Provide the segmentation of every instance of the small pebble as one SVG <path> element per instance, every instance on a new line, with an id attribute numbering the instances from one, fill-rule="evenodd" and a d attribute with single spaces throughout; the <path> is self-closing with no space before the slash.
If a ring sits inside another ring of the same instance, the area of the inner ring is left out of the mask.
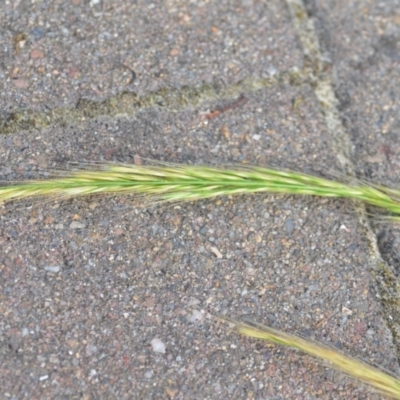
<path id="1" fill-rule="evenodd" d="M 146 307 L 150 308 L 153 307 L 154 307 L 155 302 L 153 298 L 151 296 L 147 296 L 149 297 L 146 297 L 145 302 Z"/>
<path id="2" fill-rule="evenodd" d="M 32 36 L 34 36 L 35 40 L 39 40 L 40 39 L 45 35 L 45 31 L 41 28 L 37 26 L 38 27 L 34 27 L 31 31 Z"/>
<path id="3" fill-rule="evenodd" d="M 33 59 L 43 59 L 45 55 L 44 52 L 38 49 L 33 49 L 30 53 L 30 58 Z"/>
<path id="4" fill-rule="evenodd" d="M 143 163 L 141 158 L 140 155 L 136 154 L 135 154 L 133 158 L 135 166 L 136 165 L 142 165 Z"/>
<path id="5" fill-rule="evenodd" d="M 54 273 L 58 273 L 60 270 L 61 269 L 60 266 L 45 266 L 44 269 L 45 271 Z"/>
<path id="6" fill-rule="evenodd" d="M 79 246 L 75 243 L 77 242 L 71 241 L 70 241 L 68 245 L 72 250 L 78 250 L 79 248 Z"/>
<path id="7" fill-rule="evenodd" d="M 93 202 L 89 204 L 89 208 L 92 210 L 94 210 L 98 205 L 98 203 L 94 202 Z"/>
<path id="8" fill-rule="evenodd" d="M 151 342 L 152 348 L 153 346 L 153 351 L 157 353 L 165 353 L 166 351 L 166 347 L 164 343 L 158 338 L 154 338 Z"/>
<path id="9" fill-rule="evenodd" d="M 215 247 L 211 247 L 210 249 L 213 254 L 219 259 L 223 258 L 223 256 L 221 252 Z"/>
<path id="10" fill-rule="evenodd" d="M 194 323 L 201 321 L 203 318 L 203 314 L 198 310 L 193 310 L 192 314 L 188 317 L 189 322 Z"/>
<path id="11" fill-rule="evenodd" d="M 200 300 L 196 298 L 192 298 L 189 302 L 187 306 L 190 307 L 196 306 L 197 305 L 201 303 L 201 301 Z"/>
<path id="12" fill-rule="evenodd" d="M 152 234 L 155 235 L 159 232 L 160 228 L 161 227 L 157 224 L 154 224 L 152 227 Z"/>
<path id="13" fill-rule="evenodd" d="M 294 226 L 293 221 L 291 218 L 287 218 L 285 222 L 286 231 L 290 234 L 293 233 L 294 230 Z"/>
<path id="14" fill-rule="evenodd" d="M 80 75 L 80 71 L 77 67 L 73 66 L 72 66 L 69 71 L 67 75 L 69 78 L 74 79 L 78 79 Z"/>
<path id="15" fill-rule="evenodd" d="M 200 229 L 200 233 L 203 235 L 205 235 L 208 231 L 207 227 L 203 227 Z"/>
<path id="16" fill-rule="evenodd" d="M 13 83 L 16 88 L 21 89 L 27 89 L 29 86 L 29 81 L 26 79 L 19 78 L 14 80 L 13 79 Z"/>
<path id="17" fill-rule="evenodd" d="M 94 344 L 88 344 L 86 347 L 86 354 L 88 357 L 93 356 L 96 352 L 97 354 L 98 349 Z"/>
<path id="18" fill-rule="evenodd" d="M 119 236 L 125 233 L 125 231 L 121 228 L 118 227 L 114 229 L 114 234 L 117 236 Z"/>
<path id="19" fill-rule="evenodd" d="M 85 228 L 85 224 L 77 221 L 73 221 L 69 226 L 70 229 L 81 229 Z"/>
<path id="20" fill-rule="evenodd" d="M 151 379 L 153 375 L 153 371 L 151 370 L 147 370 L 149 371 L 146 371 L 144 375 L 146 379 Z"/>
<path id="21" fill-rule="evenodd" d="M 353 311 L 346 307 L 342 307 L 342 314 L 345 315 L 352 315 Z"/>

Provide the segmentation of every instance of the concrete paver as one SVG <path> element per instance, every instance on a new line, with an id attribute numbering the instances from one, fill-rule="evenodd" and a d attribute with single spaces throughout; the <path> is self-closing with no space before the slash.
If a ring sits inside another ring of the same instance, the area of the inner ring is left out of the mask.
<path id="1" fill-rule="evenodd" d="M 245 316 L 331 344 L 352 355 L 377 363 L 397 373 L 397 355 L 379 298 L 381 289 L 369 271 L 377 269 L 355 207 L 345 201 L 264 195 L 218 199 L 193 203 L 144 208 L 140 200 L 129 197 L 93 197 L 56 203 L 35 201 L 0 207 L 0 270 L 2 282 L 0 322 L 0 383 L 6 398 L 164 398 L 183 399 L 246 398 L 336 399 L 381 398 L 372 391 L 298 353 L 239 337 L 210 321 L 211 313 L 241 318 Z M 313 88 L 319 76 L 311 76 L 303 63 L 303 51 L 287 6 L 280 2 L 162 2 L 115 2 L 112 9 L 104 3 L 73 1 L 5 4 L 0 38 L 13 61 L 4 68 L 4 87 L 0 102 L 11 133 L 0 136 L 0 175 L 5 181 L 42 175 L 44 169 L 61 167 L 70 161 L 105 161 L 132 162 L 134 154 L 164 161 L 196 163 L 250 162 L 311 170 L 327 166 L 339 169 L 337 146 Z M 114 108 L 91 107 L 97 111 L 82 113 L 75 103 L 81 96 L 100 102 L 125 90 L 147 97 L 152 91 L 174 93 L 185 85 L 195 89 L 206 83 L 216 90 L 198 90 L 189 101 L 167 100 L 138 104 L 134 111 L 122 112 L 118 101 Z M 62 120 L 51 116 L 49 125 L 27 123 L 22 130 L 16 119 L 7 119 L 10 111 L 32 110 L 34 115 L 47 107 L 68 110 Z M 16 55 L 11 40 L 23 26 L 35 40 L 29 38 Z M 135 79 L 127 84 L 124 66 L 114 77 L 109 67 L 116 59 L 135 71 Z M 324 4 L 308 5 L 317 27 L 328 11 Z M 211 111 L 235 103 L 241 94 L 245 101 L 209 120 Z M 336 74 L 346 74 L 346 66 L 331 53 Z M 339 25 L 351 27 L 340 19 L 325 28 L 334 38 Z M 352 160 L 359 170 L 364 156 L 356 152 Z M 346 19 L 358 24 L 358 13 L 347 11 Z M 359 136 L 364 135 L 367 144 L 371 130 L 362 130 Z M 29 85 L 15 84 L 16 79 L 29 79 Z M 212 248 L 218 249 L 223 258 L 217 258 Z M 41 66 L 47 73 L 39 80 Z M 334 7 L 333 17 L 341 13 Z M 18 77 L 11 75 L 19 67 Z"/>
<path id="2" fill-rule="evenodd" d="M 140 1 L 136 2 L 118 1 L 112 3 L 102 2 L 75 2 L 59 0 L 36 3 L 28 1 L 6 3 L 1 14 L 0 35 L 4 44 L 3 83 L 5 89 L 0 96 L 2 110 L 14 111 L 23 108 L 39 108 L 74 105 L 81 97 L 101 99 L 125 90 L 142 94 L 162 88 L 217 82 L 230 83 L 252 76 L 267 76 L 272 72 L 285 70 L 301 63 L 302 57 L 286 8 L 280 1 L 259 2 L 255 3 L 222 1 L 210 3 L 206 1 L 189 2 L 183 1 Z"/>

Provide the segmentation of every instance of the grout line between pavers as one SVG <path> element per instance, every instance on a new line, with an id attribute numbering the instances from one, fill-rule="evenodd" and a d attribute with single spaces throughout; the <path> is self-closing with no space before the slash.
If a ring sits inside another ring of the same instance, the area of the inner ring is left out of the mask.
<path id="1" fill-rule="evenodd" d="M 318 100 L 323 113 L 328 132 L 333 140 L 334 150 L 340 164 L 349 176 L 355 176 L 355 168 L 351 158 L 352 141 L 344 126 L 337 106 L 339 102 L 334 90 L 334 86 L 327 57 L 321 52 L 319 41 L 314 25 L 313 20 L 309 17 L 303 0 L 286 0 L 296 32 L 303 47 L 303 53 L 305 57 L 305 63 L 309 63 L 314 77 L 314 92 Z M 400 285 L 391 266 L 384 260 L 379 250 L 376 236 L 370 224 L 365 205 L 357 202 L 355 208 L 366 237 L 368 243 L 371 272 L 377 283 L 380 302 L 384 311 L 383 316 L 391 332 L 397 352 L 397 359 L 400 363 Z"/>
<path id="2" fill-rule="evenodd" d="M 294 68 L 263 78 L 247 78 L 237 83 L 227 85 L 207 84 L 195 86 L 187 86 L 180 88 L 162 88 L 139 97 L 135 92 L 122 92 L 103 101 L 98 101 L 82 99 L 73 107 L 62 107 L 50 109 L 46 111 L 20 110 L 10 113 L 0 120 L 0 134 L 11 134 L 23 131 L 36 131 L 51 126 L 62 126 L 68 124 L 82 124 L 99 116 L 122 117 L 130 117 L 144 110 L 154 107 L 161 107 L 173 112 L 179 112 L 191 107 L 197 107 L 207 102 L 218 100 L 229 100 L 243 94 L 254 92 L 278 84 L 288 84 L 294 86 L 300 86 L 306 84 L 313 85 L 311 72 L 309 68 L 302 69 Z"/>

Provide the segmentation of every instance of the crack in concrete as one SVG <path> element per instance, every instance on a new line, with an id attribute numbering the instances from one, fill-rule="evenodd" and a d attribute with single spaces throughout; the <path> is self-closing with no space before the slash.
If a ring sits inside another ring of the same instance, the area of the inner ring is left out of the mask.
<path id="1" fill-rule="evenodd" d="M 355 176 L 355 167 L 351 160 L 352 156 L 351 152 L 352 144 L 351 139 L 343 124 L 338 107 L 339 101 L 335 93 L 332 76 L 330 69 L 329 57 L 321 52 L 318 37 L 312 19 L 309 17 L 303 0 L 286 0 L 297 33 L 304 50 L 306 60 L 314 74 L 314 91 L 323 112 L 328 131 L 333 139 L 336 154 L 340 164 L 349 176 Z M 397 358 L 400 362 L 400 284 L 396 277 L 395 272 L 389 264 L 383 259 L 378 246 L 377 237 L 372 228 L 364 204 L 356 203 L 355 207 L 368 242 L 371 272 L 377 283 L 380 301 L 384 311 L 384 318 L 392 334 L 397 353 Z"/>
<path id="2" fill-rule="evenodd" d="M 206 84 L 192 87 L 188 86 L 177 89 L 169 89 L 165 88 L 140 96 L 133 92 L 122 92 L 101 102 L 86 99 L 82 99 L 73 107 L 65 107 L 55 108 L 44 111 L 22 110 L 11 113 L 0 119 L 0 134 L 10 134 L 25 131 L 31 131 L 45 128 L 49 126 L 62 126 L 68 124 L 81 124 L 100 116 L 123 117 L 131 117 L 139 112 L 152 107 L 163 107 L 172 112 L 178 112 L 190 107 L 197 107 L 209 101 L 233 99 L 242 94 L 256 91 L 277 84 L 288 84 L 296 86 L 307 84 L 313 85 L 309 68 L 302 70 L 294 69 L 282 72 L 266 78 L 247 78 L 237 83 L 228 85 Z"/>

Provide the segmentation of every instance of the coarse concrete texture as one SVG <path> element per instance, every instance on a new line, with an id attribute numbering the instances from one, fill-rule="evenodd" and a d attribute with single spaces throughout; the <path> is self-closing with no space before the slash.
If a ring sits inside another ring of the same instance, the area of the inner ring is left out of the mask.
<path id="1" fill-rule="evenodd" d="M 359 175 L 369 180 L 386 184 L 390 186 L 399 187 L 400 165 L 399 161 L 400 151 L 400 129 L 398 113 L 400 102 L 400 93 L 398 89 L 400 81 L 400 1 L 383 2 L 343 1 L 330 2 L 310 1 L 308 5 L 310 14 L 314 17 L 324 51 L 331 56 L 335 88 L 343 121 L 353 144 L 352 157 Z M 400 276 L 400 231 L 398 223 L 372 221 L 374 231 L 377 238 L 380 252 L 387 264 L 386 274 Z M 395 304 L 397 308 L 390 312 L 391 316 L 389 322 L 398 343 L 400 339 L 399 291 L 397 280 L 388 285 L 392 295 L 386 294 L 388 303 Z"/>
<path id="2" fill-rule="evenodd" d="M 299 353 L 238 336 L 212 320 L 212 314 L 251 319 L 315 339 L 399 373 L 395 331 L 383 299 L 394 264 L 384 252 L 381 260 L 374 235 L 359 205 L 339 200 L 260 195 L 218 199 L 185 204 L 144 207 L 143 200 L 126 196 L 93 197 L 55 202 L 34 200 L 0 207 L 0 396 L 10 399 L 114 399 L 379 399 L 373 391 Z M 388 54 L 379 45 L 386 14 L 396 22 L 394 15 L 377 4 L 354 2 L 346 9 L 345 2 L 251 1 L 142 2 L 138 1 L 6 1 L 0 5 L 1 84 L 0 105 L 0 178 L 6 181 L 44 176 L 73 162 L 92 161 L 137 162 L 137 156 L 164 161 L 205 164 L 257 163 L 308 170 L 340 169 L 351 162 L 359 174 L 373 170 L 371 177 L 395 179 L 397 153 L 394 109 L 386 109 L 385 70 L 396 83 L 396 41 Z M 354 72 L 353 57 L 367 47 L 363 39 L 385 60 Z M 370 111 L 393 122 L 388 132 L 377 132 L 375 126 L 361 115 L 370 100 Z M 374 135 L 378 135 L 385 157 L 371 163 Z M 388 1 L 386 7 L 396 10 L 396 2 Z M 395 98 L 398 90 L 392 83 L 391 92 Z M 354 149 L 346 149 L 351 139 Z"/>
<path id="3" fill-rule="evenodd" d="M 249 76 L 266 76 L 301 63 L 302 55 L 290 23 L 290 16 L 279 0 L 263 2 L 220 1 L 216 2 L 202 1 L 115 1 L 111 3 L 103 1 L 25 1 L 7 1 L 2 6 L 0 25 L 0 39 L 3 44 L 2 80 L 5 86 L 0 98 L 0 108 L 10 111 L 19 110 L 26 107 L 43 109 L 57 105 L 66 106 L 76 103 L 81 97 L 106 98 L 123 90 L 134 91 L 140 94 L 162 88 L 173 88 L 214 82 L 233 83 Z"/>

